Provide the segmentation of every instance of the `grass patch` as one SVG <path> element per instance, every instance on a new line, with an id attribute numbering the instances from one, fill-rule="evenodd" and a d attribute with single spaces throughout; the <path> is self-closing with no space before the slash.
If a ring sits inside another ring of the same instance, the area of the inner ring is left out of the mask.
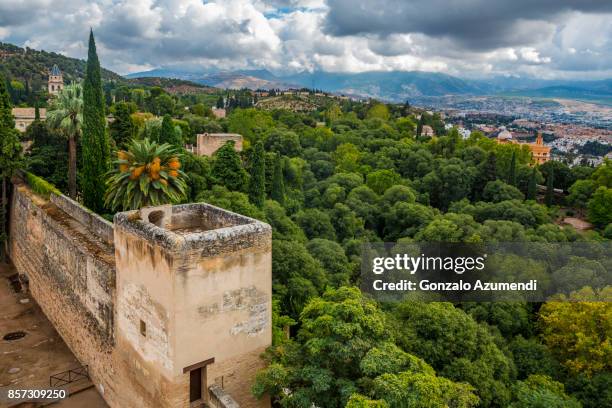
<path id="1" fill-rule="evenodd" d="M 51 193 L 58 195 L 62 195 L 61 191 L 57 189 L 54 185 L 43 179 L 29 172 L 25 172 L 25 178 L 27 183 L 33 192 L 47 199 L 49 198 Z"/>

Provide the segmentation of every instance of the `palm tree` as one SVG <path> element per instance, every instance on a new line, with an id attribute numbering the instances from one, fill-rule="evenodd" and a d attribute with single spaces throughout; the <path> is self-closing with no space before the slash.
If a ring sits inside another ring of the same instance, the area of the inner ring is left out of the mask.
<path id="1" fill-rule="evenodd" d="M 185 198 L 187 188 L 186 181 L 187 175 L 180 170 L 181 164 L 175 147 L 168 144 L 158 144 L 146 138 L 142 140 L 132 140 L 126 151 L 118 151 L 115 166 L 109 173 L 109 177 L 106 182 L 107 188 L 105 195 L 105 206 L 110 209 L 134 210 L 146 206 L 176 203 Z"/>
<path id="2" fill-rule="evenodd" d="M 51 128 L 58 129 L 68 137 L 69 153 L 68 176 L 69 197 L 75 198 L 77 193 L 77 184 L 76 180 L 77 168 L 77 154 L 76 150 L 77 140 L 80 137 L 83 120 L 83 94 L 81 84 L 72 84 L 67 86 L 52 100 L 51 105 L 47 114 L 47 122 Z"/>

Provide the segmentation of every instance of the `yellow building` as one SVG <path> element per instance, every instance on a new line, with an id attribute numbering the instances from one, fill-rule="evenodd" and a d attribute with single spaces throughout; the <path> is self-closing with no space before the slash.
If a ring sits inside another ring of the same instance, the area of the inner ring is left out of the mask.
<path id="1" fill-rule="evenodd" d="M 544 145 L 542 135 L 539 131 L 535 143 L 529 143 L 528 145 L 532 153 L 532 157 L 537 164 L 542 164 L 550 160 L 551 154 L 550 156 L 551 147 Z"/>
<path id="2" fill-rule="evenodd" d="M 544 145 L 543 138 L 541 132 L 538 132 L 537 138 L 535 143 L 520 143 L 512 138 L 512 134 L 504 128 L 499 134 L 497 138 L 497 142 L 501 144 L 511 143 L 512 144 L 524 144 L 528 146 L 532 154 L 532 158 L 536 164 L 541 164 L 545 163 L 551 159 L 551 147 Z"/>

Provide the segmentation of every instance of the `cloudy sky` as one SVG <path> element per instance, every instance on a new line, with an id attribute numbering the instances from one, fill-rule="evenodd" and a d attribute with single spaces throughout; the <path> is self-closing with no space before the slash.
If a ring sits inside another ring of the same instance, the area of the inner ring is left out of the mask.
<path id="1" fill-rule="evenodd" d="M 277 72 L 312 70 L 347 72 L 406 70 L 438 71 L 465 77 L 478 77 L 494 75 L 516 75 L 546 78 L 574 78 L 595 79 L 612 77 L 612 0 L 277 0 L 0 0 L 0 41 L 58 52 L 74 57 L 85 57 L 89 26 L 94 29 L 102 65 L 123 74 L 163 67 L 188 70 L 264 68 Z"/>

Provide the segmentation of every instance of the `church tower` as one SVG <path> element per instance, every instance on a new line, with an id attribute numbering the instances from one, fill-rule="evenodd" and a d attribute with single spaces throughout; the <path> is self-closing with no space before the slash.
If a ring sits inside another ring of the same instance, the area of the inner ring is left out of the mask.
<path id="1" fill-rule="evenodd" d="M 56 95 L 63 89 L 64 85 L 62 72 L 60 70 L 57 65 L 53 65 L 49 75 L 48 84 L 48 93 L 51 95 Z"/>

